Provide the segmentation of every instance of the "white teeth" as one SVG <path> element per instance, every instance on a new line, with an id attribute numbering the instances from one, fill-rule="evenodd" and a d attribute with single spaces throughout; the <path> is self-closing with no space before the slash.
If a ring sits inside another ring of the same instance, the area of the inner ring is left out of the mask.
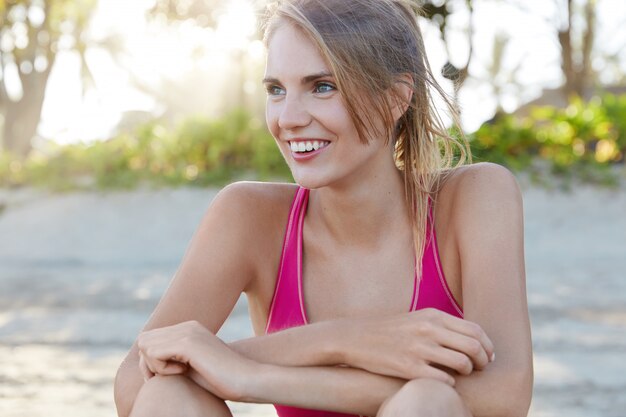
<path id="1" fill-rule="evenodd" d="M 326 141 L 319 141 L 304 141 L 296 142 L 294 141 L 289 143 L 290 148 L 292 152 L 298 153 L 314 151 L 322 148 L 328 145 L 330 143 Z"/>

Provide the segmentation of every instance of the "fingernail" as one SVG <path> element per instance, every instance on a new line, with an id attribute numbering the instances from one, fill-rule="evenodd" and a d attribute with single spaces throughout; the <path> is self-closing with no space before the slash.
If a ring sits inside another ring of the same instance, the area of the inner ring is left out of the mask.
<path id="1" fill-rule="evenodd" d="M 496 361 L 495 360 L 495 352 L 493 352 L 490 358 L 490 362 Z"/>

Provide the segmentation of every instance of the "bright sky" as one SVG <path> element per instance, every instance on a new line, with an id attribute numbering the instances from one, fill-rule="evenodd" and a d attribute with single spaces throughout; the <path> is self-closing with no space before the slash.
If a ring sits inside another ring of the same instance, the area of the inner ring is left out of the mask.
<path id="1" fill-rule="evenodd" d="M 170 102 L 187 111 L 215 115 L 239 88 L 233 84 L 248 79 L 243 89 L 248 93 L 259 94 L 262 72 L 253 70 L 262 68 L 264 57 L 263 47 L 257 42 L 248 42 L 254 31 L 255 18 L 247 0 L 232 0 L 220 18 L 216 31 L 208 33 L 191 25 L 181 25 L 176 29 L 168 29 L 157 23 L 147 24 L 143 13 L 152 4 L 152 0 L 101 0 L 93 21 L 89 36 L 98 40 L 116 33 L 122 36 L 126 52 L 120 59 L 124 67 L 131 68 L 135 78 L 149 88 L 162 92 Z M 504 91 L 502 102 L 505 110 L 512 111 L 520 104 L 539 96 L 542 88 L 555 88 L 560 84 L 559 47 L 554 35 L 555 1 L 537 0 L 517 1 L 525 6 L 524 12 L 511 5 L 511 1 L 485 0 L 475 2 L 475 50 L 470 73 L 477 78 L 468 81 L 461 94 L 464 126 L 468 130 L 473 130 L 492 115 L 496 105 L 486 69 L 491 63 L 494 34 L 506 34 L 510 39 L 504 57 L 506 70 L 501 81 Z M 95 79 L 96 89 L 89 90 L 83 97 L 81 93 L 78 56 L 70 53 L 60 54 L 51 75 L 39 131 L 44 138 L 52 138 L 61 143 L 105 139 L 120 120 L 123 112 L 145 112 L 158 111 L 153 98 L 133 87 L 128 72 L 121 68 L 104 49 L 94 48 L 88 52 L 87 60 Z M 626 3 L 622 0 L 599 0 L 597 44 L 607 51 L 621 55 L 622 62 L 626 62 L 626 30 Z M 445 63 L 446 55 L 436 27 L 423 27 L 428 56 L 435 72 Z M 452 54 L 463 59 L 467 46 L 460 31 L 453 39 Z M 450 22 L 451 27 L 465 28 L 467 16 L 458 12 Z M 505 78 L 515 67 L 519 88 Z M 230 58 L 238 54 L 238 66 Z M 598 61 L 595 65 L 602 66 L 604 62 Z"/>

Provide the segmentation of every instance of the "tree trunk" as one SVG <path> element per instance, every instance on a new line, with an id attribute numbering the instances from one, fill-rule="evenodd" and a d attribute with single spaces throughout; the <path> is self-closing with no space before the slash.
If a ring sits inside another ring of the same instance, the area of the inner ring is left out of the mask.
<path id="1" fill-rule="evenodd" d="M 29 74 L 21 74 L 21 78 L 23 94 L 22 99 L 16 102 L 9 100 L 4 103 L 5 113 L 4 111 L 3 144 L 4 150 L 12 153 L 21 159 L 25 159 L 32 149 L 32 140 L 36 133 L 41 116 L 45 93 L 47 83 L 54 60 L 54 55 L 50 54 L 48 58 L 49 63 L 46 69 L 42 72 L 38 72 L 34 70 Z"/>
<path id="2" fill-rule="evenodd" d="M 583 98 L 587 89 L 592 86 L 593 72 L 591 62 L 591 55 L 595 36 L 596 22 L 595 8 L 596 4 L 596 0 L 588 0 L 585 5 L 584 14 L 584 19 L 586 26 L 582 34 L 581 42 L 582 46 L 579 52 L 580 59 L 577 61 L 575 56 L 577 51 L 574 50 L 572 37 L 573 5 L 573 0 L 567 0 L 567 12 L 568 14 L 566 27 L 558 31 L 558 38 L 561 48 L 561 65 L 565 81 L 563 88 L 564 95 L 568 98 L 572 95 L 577 95 Z"/>
<path id="3" fill-rule="evenodd" d="M 22 96 L 17 102 L 9 98 L 4 84 L 5 80 L 0 80 L 0 109 L 4 118 L 2 138 L 2 149 L 21 159 L 25 159 L 32 149 L 32 140 L 36 133 L 40 119 L 47 83 L 56 55 L 51 46 L 57 39 L 51 39 L 46 46 L 45 55 L 47 62 L 46 68 L 38 72 L 35 66 L 35 62 L 38 52 L 42 46 L 38 40 L 41 33 L 51 34 L 49 14 L 50 14 L 50 3 L 44 2 L 44 19 L 41 25 L 37 27 L 28 25 L 28 35 L 29 41 L 27 46 L 24 50 L 15 49 L 11 52 L 12 58 L 17 66 L 22 92 Z M 21 67 L 23 63 L 29 63 L 32 69 L 28 72 L 23 72 Z M 7 15 L 3 15 L 2 22 L 7 22 Z"/>
<path id="4" fill-rule="evenodd" d="M 584 92 L 587 88 L 592 86 L 593 76 L 591 57 L 595 35 L 596 25 L 595 0 L 588 0 L 586 5 L 584 14 L 586 23 L 586 30 L 583 36 L 582 49 L 582 60 L 579 75 L 579 86 L 580 90 L 584 95 Z"/>
<path id="5" fill-rule="evenodd" d="M 576 93 L 575 80 L 576 76 L 574 68 L 572 42 L 572 35 L 571 31 L 572 27 L 572 19 L 573 13 L 572 6 L 573 0 L 567 0 L 567 11 L 568 15 L 566 27 L 558 31 L 558 38 L 561 48 L 561 65 L 563 73 L 565 79 L 564 90 L 566 97 L 570 96 L 574 93 Z"/>

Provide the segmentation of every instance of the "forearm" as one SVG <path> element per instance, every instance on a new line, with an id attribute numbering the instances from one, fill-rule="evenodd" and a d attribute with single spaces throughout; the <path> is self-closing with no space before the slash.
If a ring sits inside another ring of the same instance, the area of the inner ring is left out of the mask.
<path id="1" fill-rule="evenodd" d="M 266 364 L 260 364 L 258 376 L 251 381 L 241 401 L 243 402 L 279 404 L 302 408 L 316 409 L 368 416 L 375 416 L 384 401 L 399 390 L 406 381 L 401 379 L 373 374 L 363 370 L 344 367 L 291 367 Z"/>
<path id="2" fill-rule="evenodd" d="M 261 363 L 288 366 L 318 366 L 343 364 L 344 353 L 340 347 L 340 338 L 345 334 L 343 330 L 346 324 L 346 320 L 331 320 L 287 329 L 274 333 L 241 340 L 229 343 L 229 347 L 243 356 Z"/>
<path id="3" fill-rule="evenodd" d="M 244 356 L 261 363 L 291 367 L 329 366 L 341 364 L 352 364 L 352 349 L 355 333 L 349 329 L 357 328 L 348 320 L 333 320 L 288 329 L 275 333 L 238 341 L 230 344 L 231 348 Z M 506 352 L 514 350 L 508 346 L 503 346 L 497 360 L 482 371 L 474 371 L 469 377 L 453 373 L 456 382 L 455 387 L 475 417 L 502 416 L 508 417 L 526 415 L 532 389 L 532 368 L 523 362 L 515 364 L 515 357 L 509 358 Z M 350 369 L 358 379 L 358 372 L 366 373 L 365 380 L 370 381 L 370 377 L 387 378 L 370 372 L 354 369 Z M 376 403 L 379 399 L 374 393 L 384 393 L 385 399 L 390 391 L 378 391 L 374 389 L 367 396 Z M 323 398 L 329 400 L 340 391 L 332 389 L 328 395 L 323 394 Z M 350 378 L 351 374 L 334 374 L 339 378 Z M 310 371 L 303 368 L 294 372 L 300 375 Z M 330 368 L 331 371 L 347 371 L 347 368 Z M 360 399 L 357 403 L 364 405 L 368 400 Z M 397 383 L 405 379 L 390 378 Z M 298 376 L 306 382 L 309 377 Z M 288 390 L 280 393 L 286 395 Z M 321 372 L 323 368 L 315 368 Z M 310 394 L 304 386 L 304 391 Z M 368 409 L 374 408 L 369 404 Z"/>
<path id="4" fill-rule="evenodd" d="M 375 416 L 382 403 L 401 388 L 407 380 L 371 373 L 364 370 L 335 365 L 342 365 L 349 353 L 351 322 L 345 319 L 320 322 L 287 329 L 274 333 L 229 343 L 229 347 L 238 353 L 259 363 L 259 372 L 249 381 L 250 385 L 240 400 L 244 402 L 279 404 L 302 408 L 317 409 L 368 416 Z"/>

